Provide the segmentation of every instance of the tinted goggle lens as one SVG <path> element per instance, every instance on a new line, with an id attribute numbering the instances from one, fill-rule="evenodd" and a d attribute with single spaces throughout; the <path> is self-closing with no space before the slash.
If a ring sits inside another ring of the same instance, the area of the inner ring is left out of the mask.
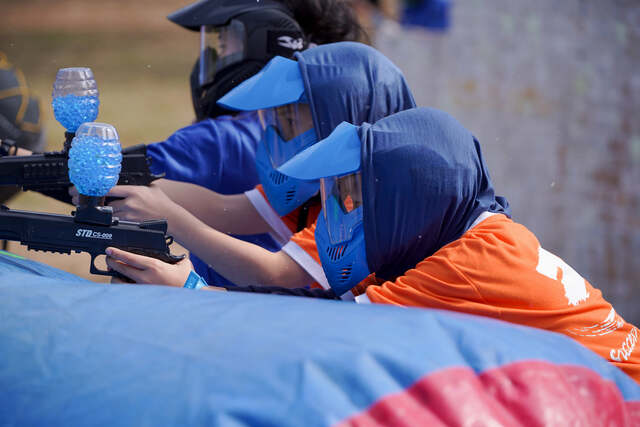
<path id="1" fill-rule="evenodd" d="M 227 26 L 222 27 L 202 26 L 200 34 L 199 82 L 201 86 L 211 83 L 214 79 L 217 72 L 228 66 L 241 61 L 245 59 L 245 28 L 243 23 L 233 19 Z"/>
<path id="2" fill-rule="evenodd" d="M 362 205 L 361 174 L 359 172 L 340 177 L 323 178 L 320 180 L 321 186 L 321 194 L 323 210 L 331 244 L 338 244 L 351 240 L 356 227 L 361 223 L 363 218 Z"/>

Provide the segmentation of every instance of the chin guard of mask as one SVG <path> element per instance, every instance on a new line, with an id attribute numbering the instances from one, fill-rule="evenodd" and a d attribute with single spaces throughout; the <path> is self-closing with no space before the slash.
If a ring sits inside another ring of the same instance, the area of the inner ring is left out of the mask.
<path id="1" fill-rule="evenodd" d="M 285 142 L 280 139 L 276 131 L 273 127 L 269 127 L 264 132 L 263 139 L 258 145 L 256 153 L 256 165 L 259 178 L 269 202 L 274 209 L 280 216 L 284 216 L 300 206 L 317 193 L 319 189 L 319 185 L 318 181 L 307 181 L 295 179 L 282 174 L 275 169 L 273 165 L 273 161 L 270 155 L 267 141 L 276 142 L 279 144 L 301 145 L 305 147 L 315 143 L 317 139 L 313 128 L 299 136 L 298 141 L 293 140 Z"/>
<path id="2" fill-rule="evenodd" d="M 321 195 L 323 208 L 316 225 L 315 238 L 321 262 L 329 283 L 336 295 L 341 295 L 350 290 L 370 274 L 367 260 L 364 233 L 361 182 L 360 172 L 341 177 L 321 178 Z"/>

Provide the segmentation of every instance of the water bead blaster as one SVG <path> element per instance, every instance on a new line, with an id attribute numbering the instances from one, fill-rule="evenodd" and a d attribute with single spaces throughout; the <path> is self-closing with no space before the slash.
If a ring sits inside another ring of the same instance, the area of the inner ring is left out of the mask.
<path id="1" fill-rule="evenodd" d="M 12 210 L 3 206 L 0 210 L 0 239 L 18 241 L 32 250 L 39 250 L 57 253 L 88 252 L 91 256 L 90 272 L 97 275 L 122 276 L 114 271 L 96 268 L 95 259 L 105 253 L 106 248 L 112 246 L 134 253 L 156 258 L 169 263 L 175 263 L 183 259 L 184 255 L 176 256 L 171 254 L 169 247 L 173 240 L 172 236 L 167 236 L 167 220 L 148 220 L 140 223 L 120 220 L 113 216 L 112 207 L 99 205 L 105 194 L 117 183 L 122 156 L 117 132 L 111 125 L 100 123 L 84 123 L 76 130 L 69 153 L 69 173 L 71 182 L 77 187 L 82 197 L 81 203 L 71 215 L 64 215 Z"/>
<path id="2" fill-rule="evenodd" d="M 74 133 L 69 154 L 68 168 L 70 181 L 75 185 L 80 195 L 80 204 L 75 213 L 76 221 L 105 225 L 112 224 L 113 208 L 102 206 L 105 196 L 118 181 L 121 165 L 122 157 L 119 137 L 115 128 L 107 123 L 83 123 Z"/>
<path id="3" fill-rule="evenodd" d="M 61 68 L 57 73 L 52 92 L 52 106 L 55 118 L 65 129 L 65 139 L 62 151 L 41 153 L 28 156 L 10 156 L 0 157 L 0 185 L 22 186 L 23 190 L 34 190 L 68 203 L 72 202 L 67 189 L 71 185 L 68 172 L 69 153 L 72 141 L 78 129 L 83 123 L 94 122 L 98 115 L 100 105 L 98 88 L 91 69 L 85 67 Z M 146 153 L 146 145 L 140 144 L 123 150 L 120 173 L 117 183 L 121 185 L 146 185 L 163 176 L 151 174 L 150 169 L 151 160 Z"/>
<path id="4" fill-rule="evenodd" d="M 104 197 L 118 181 L 121 170 L 122 154 L 117 130 L 109 124 L 91 122 L 81 123 L 84 119 L 97 117 L 98 104 L 96 84 L 89 81 L 90 74 L 74 69 L 69 73 L 64 73 L 59 86 L 54 86 L 54 110 L 56 117 L 67 129 L 65 145 L 68 149 L 68 178 L 77 188 L 81 196 L 81 203 L 71 215 L 64 215 L 12 210 L 2 205 L 0 212 L 0 239 L 18 241 L 33 250 L 40 250 L 58 253 L 87 252 L 91 255 L 90 272 L 97 275 L 121 276 L 118 272 L 96 268 L 95 259 L 104 254 L 107 247 L 115 247 L 131 252 L 156 258 L 169 263 L 175 263 L 183 259 L 184 255 L 176 256 L 171 254 L 169 247 L 173 240 L 167 233 L 167 220 L 152 220 L 140 222 L 120 221 L 109 206 L 101 206 Z M 73 76 L 75 83 L 70 82 L 69 76 Z"/>
<path id="5" fill-rule="evenodd" d="M 65 136 L 64 151 L 68 152 L 77 129 L 82 123 L 95 121 L 98 115 L 100 102 L 98 88 L 91 69 L 85 67 L 61 68 L 57 73 L 52 92 L 52 106 L 56 120 L 66 129 Z"/>

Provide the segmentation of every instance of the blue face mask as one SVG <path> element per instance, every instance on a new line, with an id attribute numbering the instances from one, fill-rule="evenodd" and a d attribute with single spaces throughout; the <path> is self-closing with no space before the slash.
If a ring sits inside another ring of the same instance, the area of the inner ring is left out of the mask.
<path id="1" fill-rule="evenodd" d="M 343 212 L 334 197 L 330 197 L 324 204 L 328 215 L 332 215 L 331 223 L 336 225 L 343 230 L 334 230 L 333 235 L 341 235 L 345 237 L 340 243 L 332 243 L 324 213 L 319 214 L 315 232 L 315 239 L 324 272 L 333 291 L 339 296 L 350 290 L 370 274 L 367 261 L 362 216 L 362 205 L 349 213 Z M 333 218 L 341 215 L 341 218 Z"/>
<path id="2" fill-rule="evenodd" d="M 298 180 L 281 174 L 274 168 L 268 151 L 266 147 L 265 140 L 275 141 L 291 151 L 293 155 L 316 142 L 317 138 L 313 128 L 287 142 L 283 141 L 273 127 L 267 127 L 262 141 L 259 142 L 256 153 L 256 165 L 259 178 L 269 202 L 274 209 L 280 216 L 284 216 L 300 206 L 319 191 L 319 182 Z"/>

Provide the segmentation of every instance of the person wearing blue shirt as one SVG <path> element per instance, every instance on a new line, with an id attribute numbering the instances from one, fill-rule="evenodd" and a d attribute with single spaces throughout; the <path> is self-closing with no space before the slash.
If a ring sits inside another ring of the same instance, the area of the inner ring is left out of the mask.
<path id="1" fill-rule="evenodd" d="M 191 74 L 190 83 L 196 122 L 177 131 L 164 141 L 147 145 L 147 153 L 151 159 L 150 171 L 155 174 L 163 174 L 166 179 L 199 185 L 222 194 L 237 194 L 253 188 L 259 182 L 255 164 L 256 148 L 263 132 L 255 112 L 235 112 L 219 106 L 216 102 L 235 86 L 256 73 L 275 55 L 289 57 L 311 45 L 366 38 L 347 2 L 336 0 L 264 0 L 258 3 L 253 0 L 204 0 L 189 5 L 169 15 L 169 20 L 190 30 L 200 32 L 200 54 Z M 196 256 L 191 255 L 195 270 L 211 283 L 232 284 Z M 267 234 L 237 236 L 272 251 L 280 248 L 280 244 Z"/>

